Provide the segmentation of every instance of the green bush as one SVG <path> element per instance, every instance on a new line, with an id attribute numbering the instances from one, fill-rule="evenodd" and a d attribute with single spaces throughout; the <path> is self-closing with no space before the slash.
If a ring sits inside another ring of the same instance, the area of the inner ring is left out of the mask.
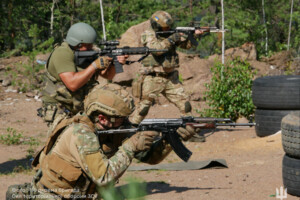
<path id="1" fill-rule="evenodd" d="M 12 145 L 16 145 L 23 144 L 33 146 L 37 146 L 41 143 L 40 142 L 37 138 L 24 136 L 22 132 L 20 132 L 13 128 L 9 127 L 6 130 L 7 133 L 5 134 L 0 134 L 0 142 L 1 144 Z"/>
<path id="2" fill-rule="evenodd" d="M 23 135 L 20 133 L 16 133 L 18 132 L 14 129 L 9 127 L 5 130 L 9 133 L 5 134 L 1 134 L 0 137 L 0 143 L 8 145 L 17 145 L 22 143 L 22 141 Z"/>
<path id="3" fill-rule="evenodd" d="M 207 90 L 205 93 L 205 99 L 210 108 L 211 109 L 206 109 L 202 112 L 199 113 L 204 116 L 217 117 L 230 118 L 235 121 L 237 119 L 242 116 L 249 118 L 254 112 L 254 107 L 251 96 L 251 92 L 252 82 L 254 74 L 251 69 L 250 65 L 245 61 L 238 59 L 234 60 L 229 62 L 224 65 L 224 67 L 221 63 L 217 63 L 211 68 L 212 74 L 212 79 L 210 83 L 206 85 Z"/>
<path id="4" fill-rule="evenodd" d="M 101 188 L 98 192 L 99 192 L 102 198 L 102 199 L 107 200 L 129 199 L 140 200 L 144 200 L 146 195 L 147 195 L 146 188 L 146 183 L 143 181 L 137 178 L 133 177 L 129 177 L 125 178 L 125 180 L 128 184 L 125 185 L 119 188 L 115 188 L 113 183 L 110 184 L 105 187 Z"/>

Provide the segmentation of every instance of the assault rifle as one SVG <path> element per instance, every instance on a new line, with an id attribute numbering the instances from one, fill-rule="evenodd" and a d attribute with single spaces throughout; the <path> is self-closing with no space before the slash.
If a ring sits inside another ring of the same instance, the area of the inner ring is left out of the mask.
<path id="1" fill-rule="evenodd" d="M 231 119 L 227 118 L 209 118 L 195 117 L 189 116 L 187 117 L 176 118 L 162 119 L 145 119 L 135 128 L 107 130 L 98 131 L 96 132 L 99 137 L 102 134 L 112 134 L 131 133 L 135 133 L 139 131 L 156 131 L 162 133 L 162 137 L 166 139 L 169 143 L 174 151 L 183 161 L 187 162 L 192 154 L 192 152 L 187 149 L 183 144 L 179 136 L 176 131 L 180 127 L 185 127 L 188 125 L 195 127 L 193 128 L 208 129 L 214 129 L 220 126 L 227 126 L 231 127 L 242 126 L 249 126 L 251 127 L 256 125 L 250 119 L 250 123 L 234 123 Z"/>
<path id="2" fill-rule="evenodd" d="M 188 35 L 188 38 L 194 46 L 198 46 L 198 43 L 196 39 L 195 39 L 193 34 L 194 34 L 196 30 L 201 30 L 204 32 L 209 33 L 207 34 L 211 33 L 226 32 L 227 30 L 228 29 L 223 30 L 219 29 L 216 27 L 175 27 L 177 28 L 165 31 L 157 31 L 156 33 L 157 35 L 161 35 L 166 37 L 174 33 L 184 33 Z M 202 35 L 203 38 L 206 35 Z"/>
<path id="3" fill-rule="evenodd" d="M 116 72 L 116 73 L 120 73 L 124 71 L 123 70 L 122 64 L 118 63 L 117 56 L 126 55 L 137 55 L 146 54 L 138 60 L 136 61 L 126 61 L 126 64 L 131 64 L 135 62 L 139 62 L 143 60 L 145 58 L 151 53 L 156 52 L 165 52 L 169 51 L 167 49 L 159 50 L 155 49 L 151 49 L 147 47 L 131 47 L 127 46 L 119 48 L 116 46 L 120 44 L 119 43 L 118 41 L 107 41 L 103 42 L 100 42 L 100 46 L 104 46 L 104 48 L 99 50 L 100 51 L 91 50 L 93 51 L 75 51 L 75 64 L 83 68 L 87 67 L 87 66 L 100 56 L 108 56 L 113 58 L 113 62 L 115 66 Z"/>

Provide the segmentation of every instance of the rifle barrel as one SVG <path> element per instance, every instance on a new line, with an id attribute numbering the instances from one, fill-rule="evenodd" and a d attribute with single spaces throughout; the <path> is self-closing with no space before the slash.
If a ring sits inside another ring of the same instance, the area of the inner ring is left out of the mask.
<path id="1" fill-rule="evenodd" d="M 256 125 L 256 123 L 216 123 L 215 127 L 216 126 L 229 126 L 233 127 L 240 126 L 247 126 L 251 127 Z"/>
<path id="2" fill-rule="evenodd" d="M 149 49 L 149 52 L 168 52 L 170 50 L 166 49 L 160 49 L 162 50 L 156 49 Z"/>

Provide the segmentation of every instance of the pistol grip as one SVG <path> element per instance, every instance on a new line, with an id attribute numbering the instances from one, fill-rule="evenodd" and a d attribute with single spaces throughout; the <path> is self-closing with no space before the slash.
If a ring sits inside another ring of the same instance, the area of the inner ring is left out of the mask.
<path id="1" fill-rule="evenodd" d="M 113 59 L 114 64 L 116 73 L 122 73 L 124 71 L 123 68 L 122 64 L 120 63 L 119 62 L 117 59 L 116 55 Z"/>

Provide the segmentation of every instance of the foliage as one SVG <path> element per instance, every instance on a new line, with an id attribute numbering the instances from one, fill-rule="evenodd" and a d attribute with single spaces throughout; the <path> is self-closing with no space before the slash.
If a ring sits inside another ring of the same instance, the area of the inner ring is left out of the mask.
<path id="1" fill-rule="evenodd" d="M 146 183 L 145 183 L 138 179 L 133 177 L 129 177 L 125 180 L 128 184 L 124 186 L 122 186 L 121 190 L 117 190 L 114 186 L 113 184 L 109 184 L 106 188 L 101 188 L 100 191 L 101 197 L 105 200 L 127 199 L 137 199 L 141 200 L 145 198 L 143 197 L 146 196 Z"/>
<path id="2" fill-rule="evenodd" d="M 67 31 L 72 24 L 81 21 L 91 24 L 96 30 L 100 40 L 103 36 L 99 1 L 89 0 L 84 1 L 80 0 L 64 1 L 57 0 L 49 1 L 36 0 L 36 1 L 25 0 L 21 1 L 3 0 L 0 4 L 1 27 L 0 36 L 0 56 L 20 55 L 23 52 L 31 51 L 49 38 L 53 38 L 53 43 L 61 42 L 66 36 Z M 265 0 L 265 6 L 267 33 L 265 30 L 262 18 L 262 0 L 245 0 L 243 1 L 231 0 L 224 1 L 225 27 L 229 32 L 225 33 L 226 48 L 240 46 L 246 42 L 255 42 L 259 56 L 269 54 L 273 52 L 284 50 L 287 48 L 288 27 L 290 16 L 290 1 L 280 0 Z M 148 20 L 153 13 L 158 10 L 166 10 L 172 15 L 175 21 L 175 26 L 221 26 L 221 17 L 220 0 L 150 0 L 146 1 L 134 0 L 103 0 L 104 17 L 106 26 L 107 35 L 107 39 L 111 40 L 119 38 L 129 27 Z M 197 53 L 204 57 L 216 53 L 220 53 L 220 44 L 221 39 L 220 34 L 210 34 L 209 36 L 201 39 L 200 44 L 197 49 Z M 300 34 L 299 30 L 300 18 L 300 1 L 294 3 L 291 37 L 291 48 L 295 49 L 300 55 Z M 268 38 L 268 49 L 265 53 L 265 48 L 266 38 Z M 53 23 L 51 27 L 51 17 L 53 14 Z M 52 7 L 54 8 L 53 13 L 50 12 Z M 49 48 L 43 49 L 49 51 Z"/>
<path id="3" fill-rule="evenodd" d="M 40 141 L 36 138 L 32 137 L 28 137 L 24 136 L 20 131 L 19 133 L 16 129 L 9 127 L 6 130 L 7 133 L 5 134 L 1 134 L 0 137 L 0 142 L 1 144 L 12 145 L 19 145 L 23 144 L 25 145 L 29 145 L 28 150 L 27 148 L 27 153 L 26 157 L 28 158 L 32 158 L 34 156 L 35 152 L 35 147 L 37 147 L 40 143 Z"/>
<path id="4" fill-rule="evenodd" d="M 9 127 L 5 130 L 9 133 L 8 134 L 4 134 L 0 135 L 0 143 L 10 145 L 16 145 L 21 144 L 21 140 L 23 136 L 21 133 L 16 133 L 18 132 L 14 129 Z"/>
<path id="5" fill-rule="evenodd" d="M 17 131 L 16 129 L 9 127 L 6 130 L 7 133 L 5 134 L 1 134 L 0 137 L 0 143 L 8 145 L 15 145 L 24 144 L 32 146 L 36 146 L 40 144 L 39 140 L 33 137 L 24 137 L 22 133 Z"/>
<path id="6" fill-rule="evenodd" d="M 210 108 L 205 110 L 201 114 L 205 116 L 217 117 L 230 118 L 233 120 L 235 120 L 242 116 L 249 118 L 254 112 L 254 107 L 251 96 L 252 79 L 254 74 L 251 70 L 249 63 L 246 62 L 239 59 L 234 59 L 236 60 L 231 61 L 224 66 L 220 63 L 216 63 L 211 69 L 212 73 L 212 79 L 210 83 L 205 85 L 208 90 L 205 93 L 205 99 Z"/>

